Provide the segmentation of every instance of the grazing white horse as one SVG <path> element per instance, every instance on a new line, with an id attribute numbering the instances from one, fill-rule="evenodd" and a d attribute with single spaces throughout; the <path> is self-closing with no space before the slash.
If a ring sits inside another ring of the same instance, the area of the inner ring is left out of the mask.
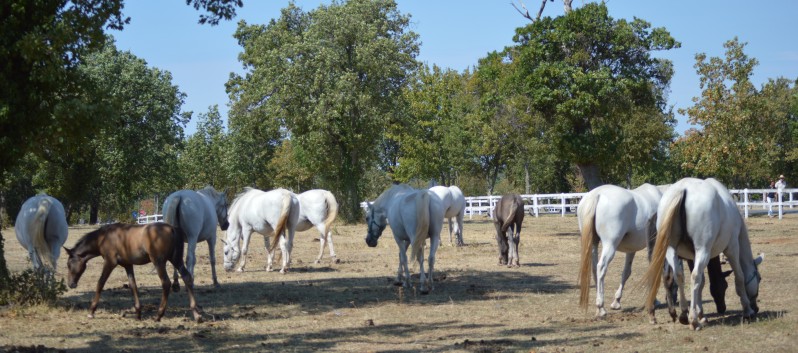
<path id="1" fill-rule="evenodd" d="M 444 211 L 444 218 L 448 219 L 450 240 L 450 246 L 453 242 L 453 234 L 456 239 L 456 245 L 461 246 L 465 245 L 462 232 L 463 228 L 463 221 L 466 204 L 465 198 L 461 190 L 456 186 L 434 186 L 429 189 L 441 199 Z M 455 222 L 451 221 L 454 216 Z"/>
<path id="2" fill-rule="evenodd" d="M 631 273 L 631 268 L 636 252 L 648 247 L 650 253 L 654 238 L 657 207 L 662 194 L 658 187 L 646 183 L 633 190 L 611 185 L 604 185 L 591 190 L 579 203 L 577 213 L 581 237 L 581 254 L 579 278 L 580 294 L 580 306 L 587 308 L 589 296 L 590 273 L 596 285 L 596 317 L 606 317 L 604 305 L 604 280 L 609 265 L 617 250 L 626 253 L 626 259 L 619 287 L 610 308 L 617 310 L 621 308 L 621 300 L 625 284 Z M 598 247 L 599 241 L 602 245 L 601 255 L 598 257 Z"/>
<path id="3" fill-rule="evenodd" d="M 230 226 L 227 232 L 227 240 L 224 246 L 224 267 L 227 271 L 231 270 L 240 257 L 242 261 L 236 271 L 242 272 L 246 264 L 246 257 L 252 231 L 263 235 L 265 239 L 268 262 L 266 271 L 272 271 L 273 254 L 269 248 L 268 236 L 273 235 L 271 250 L 275 252 L 278 242 L 282 251 L 282 267 L 279 273 L 284 273 L 288 269 L 295 230 L 299 218 L 300 206 L 297 196 L 293 193 L 285 189 L 277 189 L 266 192 L 261 190 L 245 187 L 245 191 L 236 198 L 231 205 L 228 218 Z"/>
<path id="4" fill-rule="evenodd" d="M 185 232 L 187 247 L 185 265 L 193 277 L 196 260 L 195 254 L 197 243 L 204 241 L 208 243 L 213 285 L 219 288 L 215 266 L 216 262 L 215 249 L 217 230 L 217 224 L 223 231 L 228 229 L 226 192 L 218 192 L 213 188 L 209 186 L 198 191 L 188 190 L 179 190 L 169 195 L 164 202 L 163 213 L 164 222 L 181 229 Z M 174 268 L 174 275 L 173 290 L 179 290 L 178 269 Z"/>
<path id="5" fill-rule="evenodd" d="M 420 293 L 426 294 L 433 289 L 433 278 L 435 254 L 440 243 L 440 233 L 443 222 L 443 208 L 439 198 L 429 190 L 418 190 L 404 184 L 394 185 L 383 193 L 372 203 L 368 203 L 366 219 L 368 229 L 365 241 L 369 247 L 375 247 L 386 226 L 390 224 L 396 242 L 399 248 L 399 263 L 396 284 L 410 287 L 410 277 L 406 249 L 411 248 L 411 261 L 417 260 L 419 264 Z M 430 239 L 430 249 L 428 265 L 429 278 L 425 274 L 423 253 L 426 239 Z M 427 277 L 429 282 L 427 287 Z"/>
<path id="6" fill-rule="evenodd" d="M 303 192 L 297 196 L 300 206 L 300 211 L 298 220 L 295 230 L 300 232 L 315 227 L 320 233 L 320 248 L 318 256 L 314 263 L 319 263 L 323 255 L 325 244 L 328 244 L 331 260 L 336 263 L 336 256 L 333 244 L 331 226 L 337 215 L 338 208 L 338 204 L 333 194 L 327 190 L 316 189 Z"/>
<path id="7" fill-rule="evenodd" d="M 68 227 L 63 206 L 60 201 L 48 195 L 40 194 L 27 199 L 22 205 L 16 219 L 15 227 L 16 237 L 23 247 L 27 250 L 34 269 L 38 270 L 43 268 L 49 271 L 55 271 L 60 251 L 68 236 Z"/>
<path id="8" fill-rule="evenodd" d="M 680 322 L 690 324 L 691 328 L 699 330 L 707 320 L 703 315 L 701 294 L 704 282 L 704 270 L 710 258 L 718 256 L 721 252 L 725 254 L 735 276 L 735 287 L 741 301 L 744 319 L 749 319 L 757 313 L 759 308 L 756 303 L 761 277 L 758 271 L 758 265 L 764 260 L 761 256 L 754 259 L 746 226 L 735 203 L 726 187 L 713 178 L 704 180 L 692 178 L 685 178 L 672 185 L 664 194 L 658 207 L 657 228 L 657 238 L 650 267 L 644 279 L 649 290 L 646 305 L 652 322 L 656 322 L 653 309 L 654 302 L 663 270 L 667 266 L 664 276 L 674 276 L 679 287 L 681 315 Z M 687 313 L 687 305 L 684 295 L 684 277 L 681 263 L 677 257 L 694 260 L 695 265 L 691 273 L 692 283 L 692 295 L 689 307 L 689 317 L 685 317 Z M 675 309 L 669 307 L 670 316 L 675 320 Z"/>

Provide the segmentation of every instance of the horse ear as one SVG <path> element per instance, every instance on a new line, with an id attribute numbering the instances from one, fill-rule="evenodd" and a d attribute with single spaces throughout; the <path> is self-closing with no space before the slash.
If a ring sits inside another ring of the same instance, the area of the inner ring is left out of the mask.
<path id="1" fill-rule="evenodd" d="M 729 276 L 733 271 L 731 270 L 723 272 L 722 273 L 722 277 L 725 278 Z"/>
<path id="2" fill-rule="evenodd" d="M 219 239 L 224 245 L 228 245 L 228 244 L 225 240 L 221 239 Z"/>
<path id="3" fill-rule="evenodd" d="M 73 253 L 73 249 L 70 249 L 64 246 L 65 247 L 63 247 L 67 254 L 70 255 Z"/>
<path id="4" fill-rule="evenodd" d="M 764 260 L 765 255 L 764 253 L 760 253 L 758 257 L 754 260 L 754 263 L 757 265 L 761 264 Z"/>

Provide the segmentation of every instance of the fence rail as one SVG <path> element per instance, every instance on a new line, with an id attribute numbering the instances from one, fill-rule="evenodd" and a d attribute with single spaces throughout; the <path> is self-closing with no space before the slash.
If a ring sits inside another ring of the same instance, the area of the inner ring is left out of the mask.
<path id="1" fill-rule="evenodd" d="M 162 222 L 163 220 L 163 215 L 161 214 L 155 214 L 153 215 L 139 216 L 137 219 L 137 223 L 140 224 L 145 224 L 157 222 Z"/>

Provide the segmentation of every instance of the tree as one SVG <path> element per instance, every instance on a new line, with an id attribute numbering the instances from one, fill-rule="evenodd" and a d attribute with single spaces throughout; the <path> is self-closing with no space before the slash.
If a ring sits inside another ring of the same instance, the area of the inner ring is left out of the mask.
<path id="1" fill-rule="evenodd" d="M 229 185 L 229 169 L 226 162 L 230 146 L 228 136 L 225 132 L 223 122 L 217 105 L 209 106 L 208 113 L 199 114 L 197 125 L 197 131 L 187 139 L 179 160 L 182 173 L 186 179 L 185 187 L 192 189 L 199 189 L 209 185 L 217 187 Z"/>
<path id="2" fill-rule="evenodd" d="M 316 174 L 322 184 L 328 186 L 341 201 L 341 213 L 348 222 L 360 218 L 362 176 L 377 160 L 379 154 L 377 150 L 385 129 L 400 109 L 396 105 L 410 74 L 418 66 L 415 57 L 418 52 L 417 34 L 406 31 L 410 17 L 400 14 L 393 0 L 376 1 L 354 0 L 343 3 L 335 2 L 306 13 L 292 4 L 282 10 L 281 16 L 267 25 L 251 25 L 241 22 L 235 35 L 243 49 L 240 59 L 248 71 L 244 77 L 233 75 L 228 83 L 228 91 L 232 99 L 231 122 L 245 126 L 257 126 L 273 131 L 282 128 L 290 139 L 299 163 Z"/>
<path id="3" fill-rule="evenodd" d="M 395 179 L 404 182 L 414 179 L 427 180 L 433 179 L 444 185 L 456 185 L 458 175 L 467 172 L 469 161 L 475 157 L 469 143 L 474 140 L 467 130 L 464 117 L 468 108 L 465 86 L 466 80 L 463 76 L 452 70 L 443 70 L 437 66 L 430 68 L 425 65 L 417 73 L 403 94 L 403 98 L 407 103 L 407 113 L 404 119 L 395 122 L 388 133 L 388 137 L 396 141 L 399 148 L 397 165 L 393 174 Z"/>
<path id="4" fill-rule="evenodd" d="M 558 18 L 543 18 L 525 27 L 517 29 L 514 39 L 517 45 L 506 50 L 506 56 L 516 65 L 516 89 L 528 98 L 532 109 L 546 118 L 546 136 L 551 142 L 560 159 L 570 161 L 578 167 L 587 186 L 592 189 L 602 183 L 602 168 L 612 164 L 616 156 L 625 154 L 623 139 L 624 121 L 634 114 L 644 112 L 645 124 L 661 125 L 666 123 L 661 112 L 665 106 L 664 96 L 672 74 L 672 66 L 669 61 L 651 57 L 651 51 L 672 49 L 680 46 L 664 28 L 652 28 L 648 22 L 638 19 L 631 21 L 612 19 L 603 4 L 589 3 Z"/>
<path id="5" fill-rule="evenodd" d="M 688 131 L 677 143 L 683 168 L 695 174 L 714 177 L 725 183 L 738 186 L 765 186 L 770 178 L 783 172 L 774 169 L 785 166 L 786 151 L 782 148 L 788 143 L 788 126 L 790 86 L 786 80 L 769 81 L 759 91 L 750 80 L 758 61 L 744 54 L 745 44 L 734 38 L 724 44 L 726 58 L 708 57 L 703 52 L 696 55 L 696 71 L 700 77 L 701 97 L 693 98 L 694 106 L 679 111 L 688 116 L 690 122 L 701 128 Z"/>

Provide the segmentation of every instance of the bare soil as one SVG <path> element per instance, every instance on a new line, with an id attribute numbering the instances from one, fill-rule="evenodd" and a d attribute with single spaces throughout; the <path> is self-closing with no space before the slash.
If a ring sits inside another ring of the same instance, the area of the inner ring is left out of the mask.
<path id="1" fill-rule="evenodd" d="M 709 323 L 701 332 L 673 322 L 662 306 L 657 311 L 658 324 L 651 325 L 642 307 L 644 291 L 638 282 L 648 265 L 644 254 L 639 253 L 619 311 L 611 310 L 605 320 L 594 319 L 595 308 L 579 309 L 576 285 L 579 243 L 575 216 L 526 217 L 521 236 L 520 268 L 499 267 L 493 224 L 483 217 L 465 221 L 465 247 L 450 247 L 447 226 L 443 232 L 443 244 L 436 257 L 435 288 L 428 296 L 392 285 L 398 265 L 397 247 L 388 227 L 376 248 L 368 248 L 364 242 L 365 225 L 337 225 L 333 234 L 339 263 L 332 263 L 326 250 L 321 264 L 313 264 L 319 245 L 315 232 L 296 233 L 292 270 L 286 274 L 265 271 L 264 237 L 253 236 L 245 273 L 225 272 L 222 268 L 222 242 L 217 242 L 217 270 L 222 289 L 212 288 L 207 244 L 199 244 L 195 277 L 197 300 L 204 310 L 204 323 L 192 321 L 185 289 L 171 295 L 167 313 L 161 322 L 154 322 L 161 291 L 158 278 L 149 265 L 138 267 L 136 273 L 144 308 L 141 322 L 132 313 L 132 299 L 123 268 L 116 269 L 106 284 L 95 319 L 87 319 L 87 311 L 102 265 L 101 257 L 91 261 L 77 288 L 68 291 L 55 307 L 0 307 L 0 351 L 39 352 L 74 351 L 122 352 L 267 351 L 296 352 L 319 351 L 390 352 L 575 352 L 598 351 L 625 352 L 795 352 L 798 348 L 798 302 L 793 298 L 798 291 L 798 214 L 788 214 L 781 220 L 759 217 L 747 219 L 755 253 L 766 252 L 765 262 L 759 267 L 763 277 L 759 298 L 760 314 L 754 323 L 742 323 L 740 304 L 730 277 L 726 314 L 718 315 L 705 285 L 703 300 Z M 5 229 L 6 257 L 11 271 L 22 271 L 30 265 L 27 255 L 16 240 L 13 229 Z M 624 255 L 618 253 L 607 274 L 605 301 L 608 308 L 619 282 Z M 93 228 L 71 228 L 67 247 Z M 66 254 L 59 259 L 59 276 L 66 275 Z M 591 304 L 596 292 L 591 290 Z"/>

